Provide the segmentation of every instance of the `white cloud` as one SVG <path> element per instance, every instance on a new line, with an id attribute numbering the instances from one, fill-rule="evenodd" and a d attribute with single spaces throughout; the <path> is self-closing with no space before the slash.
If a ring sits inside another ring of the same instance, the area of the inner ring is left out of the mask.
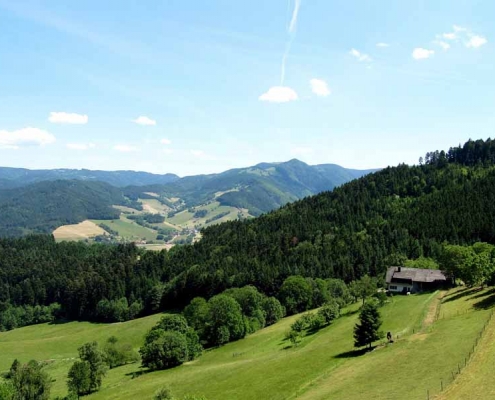
<path id="1" fill-rule="evenodd" d="M 276 86 L 270 88 L 266 93 L 262 94 L 259 98 L 260 101 L 263 101 L 277 103 L 284 103 L 298 100 L 298 96 L 296 92 L 292 88 L 283 86 Z"/>
<path id="2" fill-rule="evenodd" d="M 438 45 L 439 46 L 443 49 L 446 50 L 450 49 L 451 45 L 449 43 L 439 40 L 435 41 L 433 43 Z"/>
<path id="3" fill-rule="evenodd" d="M 372 60 L 370 56 L 366 54 L 362 53 L 357 50 L 353 48 L 350 52 L 351 55 L 358 59 L 359 62 L 371 62 Z"/>
<path id="4" fill-rule="evenodd" d="M 467 28 L 455 25 L 453 27 L 454 32 L 444 33 L 441 37 L 448 40 L 454 40 L 459 41 L 460 38 L 465 46 L 469 48 L 478 48 L 489 42 L 486 38 L 480 35 L 475 34 Z M 436 36 L 440 38 L 440 35 Z"/>
<path id="5" fill-rule="evenodd" d="M 140 150 L 136 147 L 128 145 L 122 144 L 118 145 L 116 145 L 112 148 L 115 150 L 121 152 L 136 152 Z"/>
<path id="6" fill-rule="evenodd" d="M 80 114 L 73 113 L 59 112 L 51 112 L 49 118 L 48 117 L 49 122 L 53 123 L 64 124 L 88 124 L 88 116 Z"/>
<path id="7" fill-rule="evenodd" d="M 90 149 L 96 147 L 94 143 L 69 143 L 65 146 L 69 149 L 74 150 L 78 150 L 82 151 Z"/>
<path id="8" fill-rule="evenodd" d="M 147 126 L 154 126 L 156 125 L 156 121 L 146 116 L 139 116 L 139 117 L 131 121 L 133 122 L 140 125 Z"/>
<path id="9" fill-rule="evenodd" d="M 429 57 L 434 55 L 434 52 L 435 51 L 422 48 L 415 48 L 412 54 L 412 57 L 417 60 L 430 58 Z"/>
<path id="10" fill-rule="evenodd" d="M 390 47 L 390 44 L 382 42 L 380 42 L 376 44 L 376 48 L 377 47 L 383 48 Z"/>
<path id="11" fill-rule="evenodd" d="M 22 146 L 36 145 L 41 146 L 49 144 L 55 142 L 56 138 L 48 132 L 37 128 L 28 127 L 19 130 L 13 131 L 0 130 L 0 148 L 7 149 L 16 149 Z"/>
<path id="12" fill-rule="evenodd" d="M 170 145 L 172 143 L 171 140 L 165 138 L 161 140 L 160 143 L 166 145 Z"/>
<path id="13" fill-rule="evenodd" d="M 468 42 L 466 42 L 466 47 L 471 48 L 478 48 L 482 46 L 488 42 L 488 41 L 485 37 L 477 35 L 471 35 L 470 38 Z"/>
<path id="14" fill-rule="evenodd" d="M 322 97 L 326 97 L 331 94 L 331 92 L 326 82 L 322 80 L 316 79 L 311 79 L 310 82 L 312 92 L 318 96 Z"/>
<path id="15" fill-rule="evenodd" d="M 205 155 L 204 151 L 200 150 L 191 150 L 191 154 L 197 157 L 201 157 Z"/>

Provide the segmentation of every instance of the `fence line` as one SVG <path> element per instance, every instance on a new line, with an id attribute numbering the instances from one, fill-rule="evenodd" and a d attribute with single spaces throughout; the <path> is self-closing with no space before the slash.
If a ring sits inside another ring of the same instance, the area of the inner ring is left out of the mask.
<path id="1" fill-rule="evenodd" d="M 443 392 L 450 384 L 454 382 L 457 377 L 469 363 L 475 352 L 481 339 L 482 339 L 487 327 L 491 322 L 495 313 L 495 309 L 492 309 L 487 319 L 480 330 L 477 335 L 474 343 L 472 347 L 462 360 L 457 364 L 457 368 L 453 369 L 446 379 L 441 378 L 437 388 L 430 388 L 432 387 L 426 389 L 426 399 L 428 400 L 432 399 L 432 395 L 437 395 Z M 465 312 L 452 314 L 452 316 L 462 315 L 470 311 L 469 309 Z M 442 316 L 445 318 L 445 315 Z"/>

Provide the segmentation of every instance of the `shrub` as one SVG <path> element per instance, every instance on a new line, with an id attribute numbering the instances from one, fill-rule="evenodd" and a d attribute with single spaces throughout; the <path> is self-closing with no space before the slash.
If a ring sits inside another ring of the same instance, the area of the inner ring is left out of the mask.
<path id="1" fill-rule="evenodd" d="M 325 320 L 322 315 L 318 314 L 314 314 L 309 322 L 309 329 L 312 331 L 316 331 L 320 329 L 326 324 Z"/>
<path id="2" fill-rule="evenodd" d="M 338 303 L 336 300 L 332 300 L 328 302 L 323 306 L 323 307 L 318 310 L 318 315 L 320 315 L 323 319 L 325 324 L 327 325 L 332 323 L 335 319 L 339 317 L 340 313 L 340 308 Z"/>
<path id="3" fill-rule="evenodd" d="M 285 316 L 285 310 L 279 300 L 274 297 L 268 297 L 263 299 L 262 304 L 262 308 L 265 313 L 266 325 L 271 325 L 277 322 Z"/>
<path id="4" fill-rule="evenodd" d="M 170 331 L 157 330 L 154 332 L 160 332 L 159 336 L 152 341 L 147 343 L 139 350 L 142 357 L 142 365 L 153 370 L 172 368 L 179 365 L 188 360 L 188 345 L 187 340 L 184 334 L 178 332 Z"/>

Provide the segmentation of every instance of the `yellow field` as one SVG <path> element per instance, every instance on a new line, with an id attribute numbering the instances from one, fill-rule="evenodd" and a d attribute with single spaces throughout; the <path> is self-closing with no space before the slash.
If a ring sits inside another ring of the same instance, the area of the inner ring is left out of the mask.
<path id="1" fill-rule="evenodd" d="M 108 233 L 103 229 L 94 223 L 88 220 L 86 220 L 78 224 L 61 226 L 54 231 L 53 234 L 56 240 L 62 241 L 63 240 L 82 240 L 91 238 L 100 235 L 107 235 Z"/>

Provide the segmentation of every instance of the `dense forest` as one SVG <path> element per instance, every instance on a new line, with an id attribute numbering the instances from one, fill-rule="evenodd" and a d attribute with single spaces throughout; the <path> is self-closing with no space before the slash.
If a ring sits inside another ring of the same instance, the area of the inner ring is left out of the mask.
<path id="1" fill-rule="evenodd" d="M 132 171 L 104 171 L 81 169 L 63 169 L 41 170 L 32 170 L 21 168 L 0 167 L 0 189 L 23 187 L 35 183 L 44 181 L 67 180 L 80 180 L 90 182 L 104 182 L 117 187 L 123 187 L 133 185 L 138 185 L 167 184 L 180 178 L 176 174 L 165 174 L 161 175 L 144 172 Z"/>
<path id="2" fill-rule="evenodd" d="M 329 192 L 301 200 L 252 220 L 227 222 L 204 230 L 202 240 L 193 245 L 177 246 L 170 250 L 155 253 L 139 250 L 133 245 L 88 245 L 77 243 L 55 243 L 51 236 L 30 236 L 25 238 L 0 240 L 0 307 L 4 315 L 27 306 L 33 307 L 55 303 L 60 304 L 59 314 L 72 319 L 104 319 L 118 309 L 122 319 L 163 309 L 180 309 L 196 296 L 209 298 L 230 288 L 253 285 L 268 296 L 279 296 L 282 284 L 288 276 L 299 275 L 308 278 L 338 278 L 348 283 L 366 275 L 381 277 L 388 266 L 410 259 L 429 257 L 440 260 L 446 244 L 468 245 L 477 242 L 495 243 L 495 142 L 490 140 L 470 142 L 446 152 L 429 152 L 419 166 L 399 165 L 358 179 Z"/>
<path id="3" fill-rule="evenodd" d="M 119 218 L 120 212 L 111 205 L 125 205 L 140 209 L 142 207 L 139 203 L 131 201 L 124 197 L 121 190 L 103 182 L 88 182 L 76 180 L 59 180 L 36 183 L 25 187 L 5 190 L 0 190 L 0 236 L 21 236 L 27 233 L 50 233 L 56 228 L 62 225 L 76 223 L 89 219 L 112 219 Z"/>
<path id="4" fill-rule="evenodd" d="M 222 205 L 248 209 L 251 215 L 257 215 L 277 208 L 291 201 L 327 190 L 371 171 L 351 170 L 335 165 L 310 166 L 295 159 L 285 163 L 265 163 L 252 167 L 230 170 L 219 174 L 201 175 L 182 178 L 170 174 L 158 175 L 129 171 L 117 171 L 113 172 L 63 169 L 57 170 L 30 170 L 0 167 L 0 237 L 21 236 L 32 233 L 49 233 L 62 225 L 79 223 L 87 219 L 118 219 L 120 214 L 112 205 L 122 205 L 141 210 L 142 206 L 138 199 L 154 199 L 168 207 L 173 215 L 190 207 L 203 205 L 216 200 Z"/>

